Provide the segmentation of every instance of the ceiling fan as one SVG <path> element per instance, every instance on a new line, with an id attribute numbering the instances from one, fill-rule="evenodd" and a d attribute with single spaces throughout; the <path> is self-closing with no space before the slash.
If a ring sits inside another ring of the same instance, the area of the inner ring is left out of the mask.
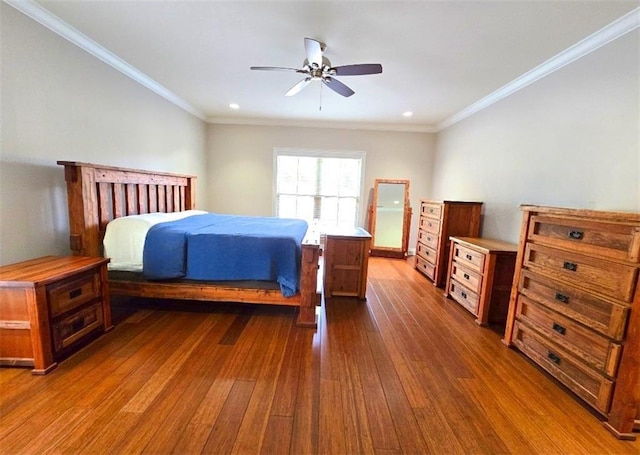
<path id="1" fill-rule="evenodd" d="M 273 67 L 253 66 L 249 68 L 253 70 L 282 71 L 293 71 L 305 75 L 304 79 L 295 84 L 284 96 L 292 96 L 298 93 L 311 82 L 315 80 L 320 80 L 328 87 L 337 93 L 345 97 L 349 97 L 355 93 L 353 90 L 335 78 L 335 76 L 347 76 L 377 74 L 382 73 L 382 65 L 378 64 L 358 64 L 339 66 L 333 67 L 328 59 L 322 55 L 327 45 L 316 40 L 309 38 L 305 38 L 304 42 L 307 56 L 301 69 L 281 67 Z"/>

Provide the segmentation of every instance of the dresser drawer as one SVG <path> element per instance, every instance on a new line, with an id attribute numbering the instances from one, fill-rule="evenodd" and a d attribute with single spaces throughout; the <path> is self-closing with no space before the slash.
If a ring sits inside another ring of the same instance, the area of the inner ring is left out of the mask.
<path id="1" fill-rule="evenodd" d="M 416 256 L 416 268 L 425 275 L 432 280 L 434 280 L 435 274 L 435 266 L 432 264 L 426 261 L 422 258 L 420 256 Z"/>
<path id="2" fill-rule="evenodd" d="M 568 317 L 574 319 L 606 336 L 618 341 L 623 340 L 629 312 L 629 308 L 597 297 L 568 285 L 554 281 L 538 274 L 523 270 L 518 285 L 520 293 L 535 301 Z"/>
<path id="3" fill-rule="evenodd" d="M 604 414 L 609 411 L 613 389 L 613 382 L 585 365 L 559 346 L 555 344 L 526 326 L 515 320 L 513 342 L 519 349 L 584 400 Z"/>
<path id="4" fill-rule="evenodd" d="M 428 247 L 434 250 L 437 250 L 439 242 L 439 238 L 437 234 L 430 233 L 419 229 L 418 236 L 418 241 L 424 244 Z"/>
<path id="5" fill-rule="evenodd" d="M 474 272 L 465 267 L 453 262 L 451 265 L 451 277 L 455 279 L 464 286 L 470 290 L 476 293 L 480 293 L 482 285 L 482 275 Z"/>
<path id="6" fill-rule="evenodd" d="M 442 212 L 442 204 L 423 202 L 421 205 L 421 211 L 420 215 L 423 216 L 427 216 L 427 217 L 440 219 Z"/>
<path id="7" fill-rule="evenodd" d="M 453 249 L 454 247 L 453 255 L 454 259 L 460 263 L 465 265 L 466 267 L 476 271 L 482 274 L 483 271 L 485 256 L 483 253 L 467 248 L 459 244 L 454 242 Z"/>
<path id="8" fill-rule="evenodd" d="M 438 219 L 426 217 L 420 217 L 420 228 L 430 233 L 437 234 L 440 232 L 440 220 Z"/>
<path id="9" fill-rule="evenodd" d="M 479 297 L 477 294 L 463 286 L 453 279 L 450 282 L 448 291 L 450 296 L 461 305 L 475 315 L 477 315 L 478 311 Z"/>
<path id="10" fill-rule="evenodd" d="M 51 317 L 54 317 L 80 306 L 96 298 L 100 295 L 100 276 L 99 271 L 81 276 L 65 281 L 47 287 L 47 292 Z"/>
<path id="11" fill-rule="evenodd" d="M 627 302 L 631 302 L 635 291 L 637 268 L 618 263 L 607 261 L 540 245 L 528 243 L 525 250 L 524 261 L 524 266 L 537 270 L 554 278 L 560 279 L 597 293 Z"/>
<path id="12" fill-rule="evenodd" d="M 549 216 L 533 216 L 529 226 L 528 238 L 535 241 L 581 252 L 587 254 L 635 262 L 640 262 L 640 229 L 636 226 L 624 224 L 599 222 L 581 219 L 556 218 Z"/>
<path id="13" fill-rule="evenodd" d="M 517 316 L 519 320 L 527 323 L 548 338 L 590 365 L 610 377 L 615 377 L 622 349 L 621 345 L 610 341 L 603 336 L 581 325 L 575 321 L 552 311 L 520 294 L 517 304 Z"/>
<path id="14" fill-rule="evenodd" d="M 53 346 L 55 354 L 60 352 L 75 342 L 79 340 L 91 332 L 102 327 L 103 323 L 102 306 L 100 302 L 92 305 L 62 319 L 52 324 Z"/>
<path id="15" fill-rule="evenodd" d="M 436 261 L 436 252 L 423 244 L 419 242 L 417 243 L 416 254 L 430 263 L 435 265 Z"/>

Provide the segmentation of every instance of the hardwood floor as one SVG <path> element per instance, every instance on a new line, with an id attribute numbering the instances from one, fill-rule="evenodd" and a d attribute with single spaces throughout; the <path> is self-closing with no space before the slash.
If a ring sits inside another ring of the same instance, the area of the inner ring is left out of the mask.
<path id="1" fill-rule="evenodd" d="M 140 301 L 134 312 L 129 306 L 114 306 L 115 329 L 61 363 L 55 372 L 43 377 L 31 376 L 29 369 L 0 368 L 0 453 L 7 454 L 126 453 L 189 453 L 342 454 L 445 453 L 640 454 L 640 442 L 620 442 L 603 428 L 594 414 L 520 354 L 500 344 L 501 333 L 475 325 L 473 316 L 446 298 L 412 267 L 412 260 L 370 258 L 367 302 L 336 298 L 322 305 L 318 330 L 295 328 L 293 308 L 160 302 L 172 310 L 162 310 L 158 302 Z"/>

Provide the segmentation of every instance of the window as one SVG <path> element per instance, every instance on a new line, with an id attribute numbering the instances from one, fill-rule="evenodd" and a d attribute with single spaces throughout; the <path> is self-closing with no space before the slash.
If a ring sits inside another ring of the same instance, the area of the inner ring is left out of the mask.
<path id="1" fill-rule="evenodd" d="M 275 149 L 275 196 L 276 216 L 284 218 L 300 218 L 305 220 L 311 225 L 318 225 L 321 230 L 331 227 L 352 227 L 357 225 L 361 188 L 361 179 L 365 156 L 364 152 L 339 152 L 281 149 Z"/>

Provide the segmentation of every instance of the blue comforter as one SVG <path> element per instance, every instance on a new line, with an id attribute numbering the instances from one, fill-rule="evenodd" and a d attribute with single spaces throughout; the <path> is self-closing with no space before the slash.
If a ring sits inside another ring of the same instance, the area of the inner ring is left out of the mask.
<path id="1" fill-rule="evenodd" d="M 308 225 L 304 220 L 263 217 L 252 217 L 214 214 L 192 215 L 180 220 L 156 224 L 147 233 L 143 254 L 143 274 L 150 279 L 171 279 L 180 278 L 198 280 L 256 280 L 277 281 L 284 296 L 289 297 L 298 291 L 302 240 L 306 233 Z"/>

